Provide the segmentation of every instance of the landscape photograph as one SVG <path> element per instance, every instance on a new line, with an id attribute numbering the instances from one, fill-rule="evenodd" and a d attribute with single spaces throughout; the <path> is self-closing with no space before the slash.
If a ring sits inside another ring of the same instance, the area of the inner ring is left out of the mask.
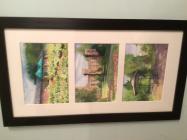
<path id="1" fill-rule="evenodd" d="M 125 49 L 125 61 L 124 68 L 123 87 L 123 91 L 122 100 L 125 101 L 154 101 L 161 100 L 162 96 L 162 92 L 164 83 L 164 79 L 166 63 L 167 58 L 168 44 L 126 44 Z"/>
<path id="2" fill-rule="evenodd" d="M 22 76 L 23 82 L 24 96 L 24 100 L 25 104 L 47 104 L 64 103 L 68 103 L 69 101 L 68 86 L 68 45 L 64 43 L 22 43 L 20 44 L 20 48 L 22 63 Z"/>
<path id="3" fill-rule="evenodd" d="M 78 102 L 107 102 L 114 101 L 115 99 L 116 92 L 117 86 L 117 82 L 118 60 L 118 44 L 94 44 L 78 43 L 76 44 L 75 45 L 75 101 Z"/>

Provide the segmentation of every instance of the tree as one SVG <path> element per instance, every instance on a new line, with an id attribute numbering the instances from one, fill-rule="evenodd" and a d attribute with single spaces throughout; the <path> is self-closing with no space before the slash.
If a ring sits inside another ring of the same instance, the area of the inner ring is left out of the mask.
<path id="1" fill-rule="evenodd" d="M 25 45 L 25 49 L 26 65 L 26 69 L 30 79 L 33 80 L 35 79 L 35 73 L 37 70 L 37 63 L 39 59 L 41 51 L 42 51 L 44 47 L 43 44 L 31 43 L 26 43 Z"/>
<path id="2" fill-rule="evenodd" d="M 150 74 L 153 66 L 155 62 L 155 50 L 153 46 L 145 44 L 141 46 L 142 55 L 136 56 L 135 56 L 131 54 L 127 54 L 125 58 L 125 76 L 126 74 L 129 78 L 130 76 L 130 82 L 132 87 L 133 93 L 135 96 L 137 93 L 137 88 L 136 90 L 137 81 L 138 77 L 143 76 L 147 74 Z"/>

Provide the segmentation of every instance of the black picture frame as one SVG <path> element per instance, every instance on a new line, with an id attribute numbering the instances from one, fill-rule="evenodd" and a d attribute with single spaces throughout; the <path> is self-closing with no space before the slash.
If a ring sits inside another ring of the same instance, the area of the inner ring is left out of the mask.
<path id="1" fill-rule="evenodd" d="M 165 120 L 176 120 L 180 119 L 183 98 L 185 86 L 187 67 L 187 61 L 185 61 L 186 56 L 187 52 L 187 21 L 177 20 L 147 20 L 125 19 L 82 19 L 60 18 L 38 18 L 16 17 L 0 17 L 0 62 L 1 66 L 0 71 L 0 91 L 1 103 L 3 118 L 4 126 L 13 126 L 36 125 L 45 125 L 58 124 L 81 123 L 111 122 L 137 121 L 142 121 Z M 9 71 L 7 59 L 7 55 L 5 37 L 4 30 L 8 28 L 13 29 L 13 28 L 20 29 L 52 29 L 59 30 L 57 29 L 74 30 L 103 30 L 118 31 L 122 30 L 139 31 L 182 31 L 183 35 L 181 51 L 179 64 L 174 98 L 172 111 L 166 112 L 157 112 L 125 113 L 118 113 L 96 114 L 70 115 L 58 116 L 22 117 L 14 117 L 13 113 L 13 109 L 11 95 L 9 76 Z"/>

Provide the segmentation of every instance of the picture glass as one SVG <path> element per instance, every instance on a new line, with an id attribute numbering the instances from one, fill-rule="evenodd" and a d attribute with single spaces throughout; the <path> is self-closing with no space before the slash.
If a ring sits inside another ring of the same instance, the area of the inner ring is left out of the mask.
<path id="1" fill-rule="evenodd" d="M 76 74 L 75 81 L 75 86 L 76 102 L 109 102 L 115 100 L 116 91 L 117 85 L 117 77 L 118 55 L 118 45 L 116 44 L 76 44 L 75 55 L 76 53 L 75 62 L 75 76 Z"/>
<path id="2" fill-rule="evenodd" d="M 15 117 L 73 115 L 96 114 L 123 113 L 158 112 L 171 111 L 173 107 L 177 74 L 179 62 L 182 37 L 182 32 L 150 31 L 108 31 L 78 30 L 74 31 L 70 30 L 26 29 L 5 29 L 8 66 L 9 68 L 11 96 L 13 107 L 13 113 Z"/>
<path id="3" fill-rule="evenodd" d="M 25 104 L 47 104 L 64 103 L 68 103 L 69 101 L 68 88 L 68 53 L 67 44 L 63 43 L 57 43 L 59 44 L 51 43 L 21 43 L 20 47 L 22 62 L 23 87 L 24 89 L 24 100 Z"/>
<path id="4" fill-rule="evenodd" d="M 161 100 L 162 96 L 162 91 L 164 82 L 164 78 L 166 62 L 167 56 L 168 44 L 127 44 L 125 47 L 125 57 L 124 72 L 123 93 L 123 101 L 148 101 Z"/>

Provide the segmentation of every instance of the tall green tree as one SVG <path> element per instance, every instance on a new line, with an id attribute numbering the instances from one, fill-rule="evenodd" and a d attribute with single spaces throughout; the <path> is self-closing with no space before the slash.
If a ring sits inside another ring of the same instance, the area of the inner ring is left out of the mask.
<path id="1" fill-rule="evenodd" d="M 25 49 L 26 65 L 27 72 L 28 74 L 30 79 L 33 80 L 35 79 L 35 73 L 37 69 L 37 63 L 39 60 L 40 54 L 44 47 L 44 44 L 30 43 L 26 43 L 25 45 Z"/>
<path id="2" fill-rule="evenodd" d="M 130 81 L 133 90 L 133 94 L 135 95 L 137 94 L 136 85 L 136 81 L 138 76 L 141 75 L 150 74 L 153 66 L 155 62 L 155 50 L 153 45 L 149 45 L 145 44 L 141 46 L 141 52 L 142 54 L 138 56 L 135 56 L 131 54 L 127 54 L 125 58 L 125 63 L 124 68 L 125 66 L 125 72 L 124 70 L 126 76 L 130 77 Z"/>

